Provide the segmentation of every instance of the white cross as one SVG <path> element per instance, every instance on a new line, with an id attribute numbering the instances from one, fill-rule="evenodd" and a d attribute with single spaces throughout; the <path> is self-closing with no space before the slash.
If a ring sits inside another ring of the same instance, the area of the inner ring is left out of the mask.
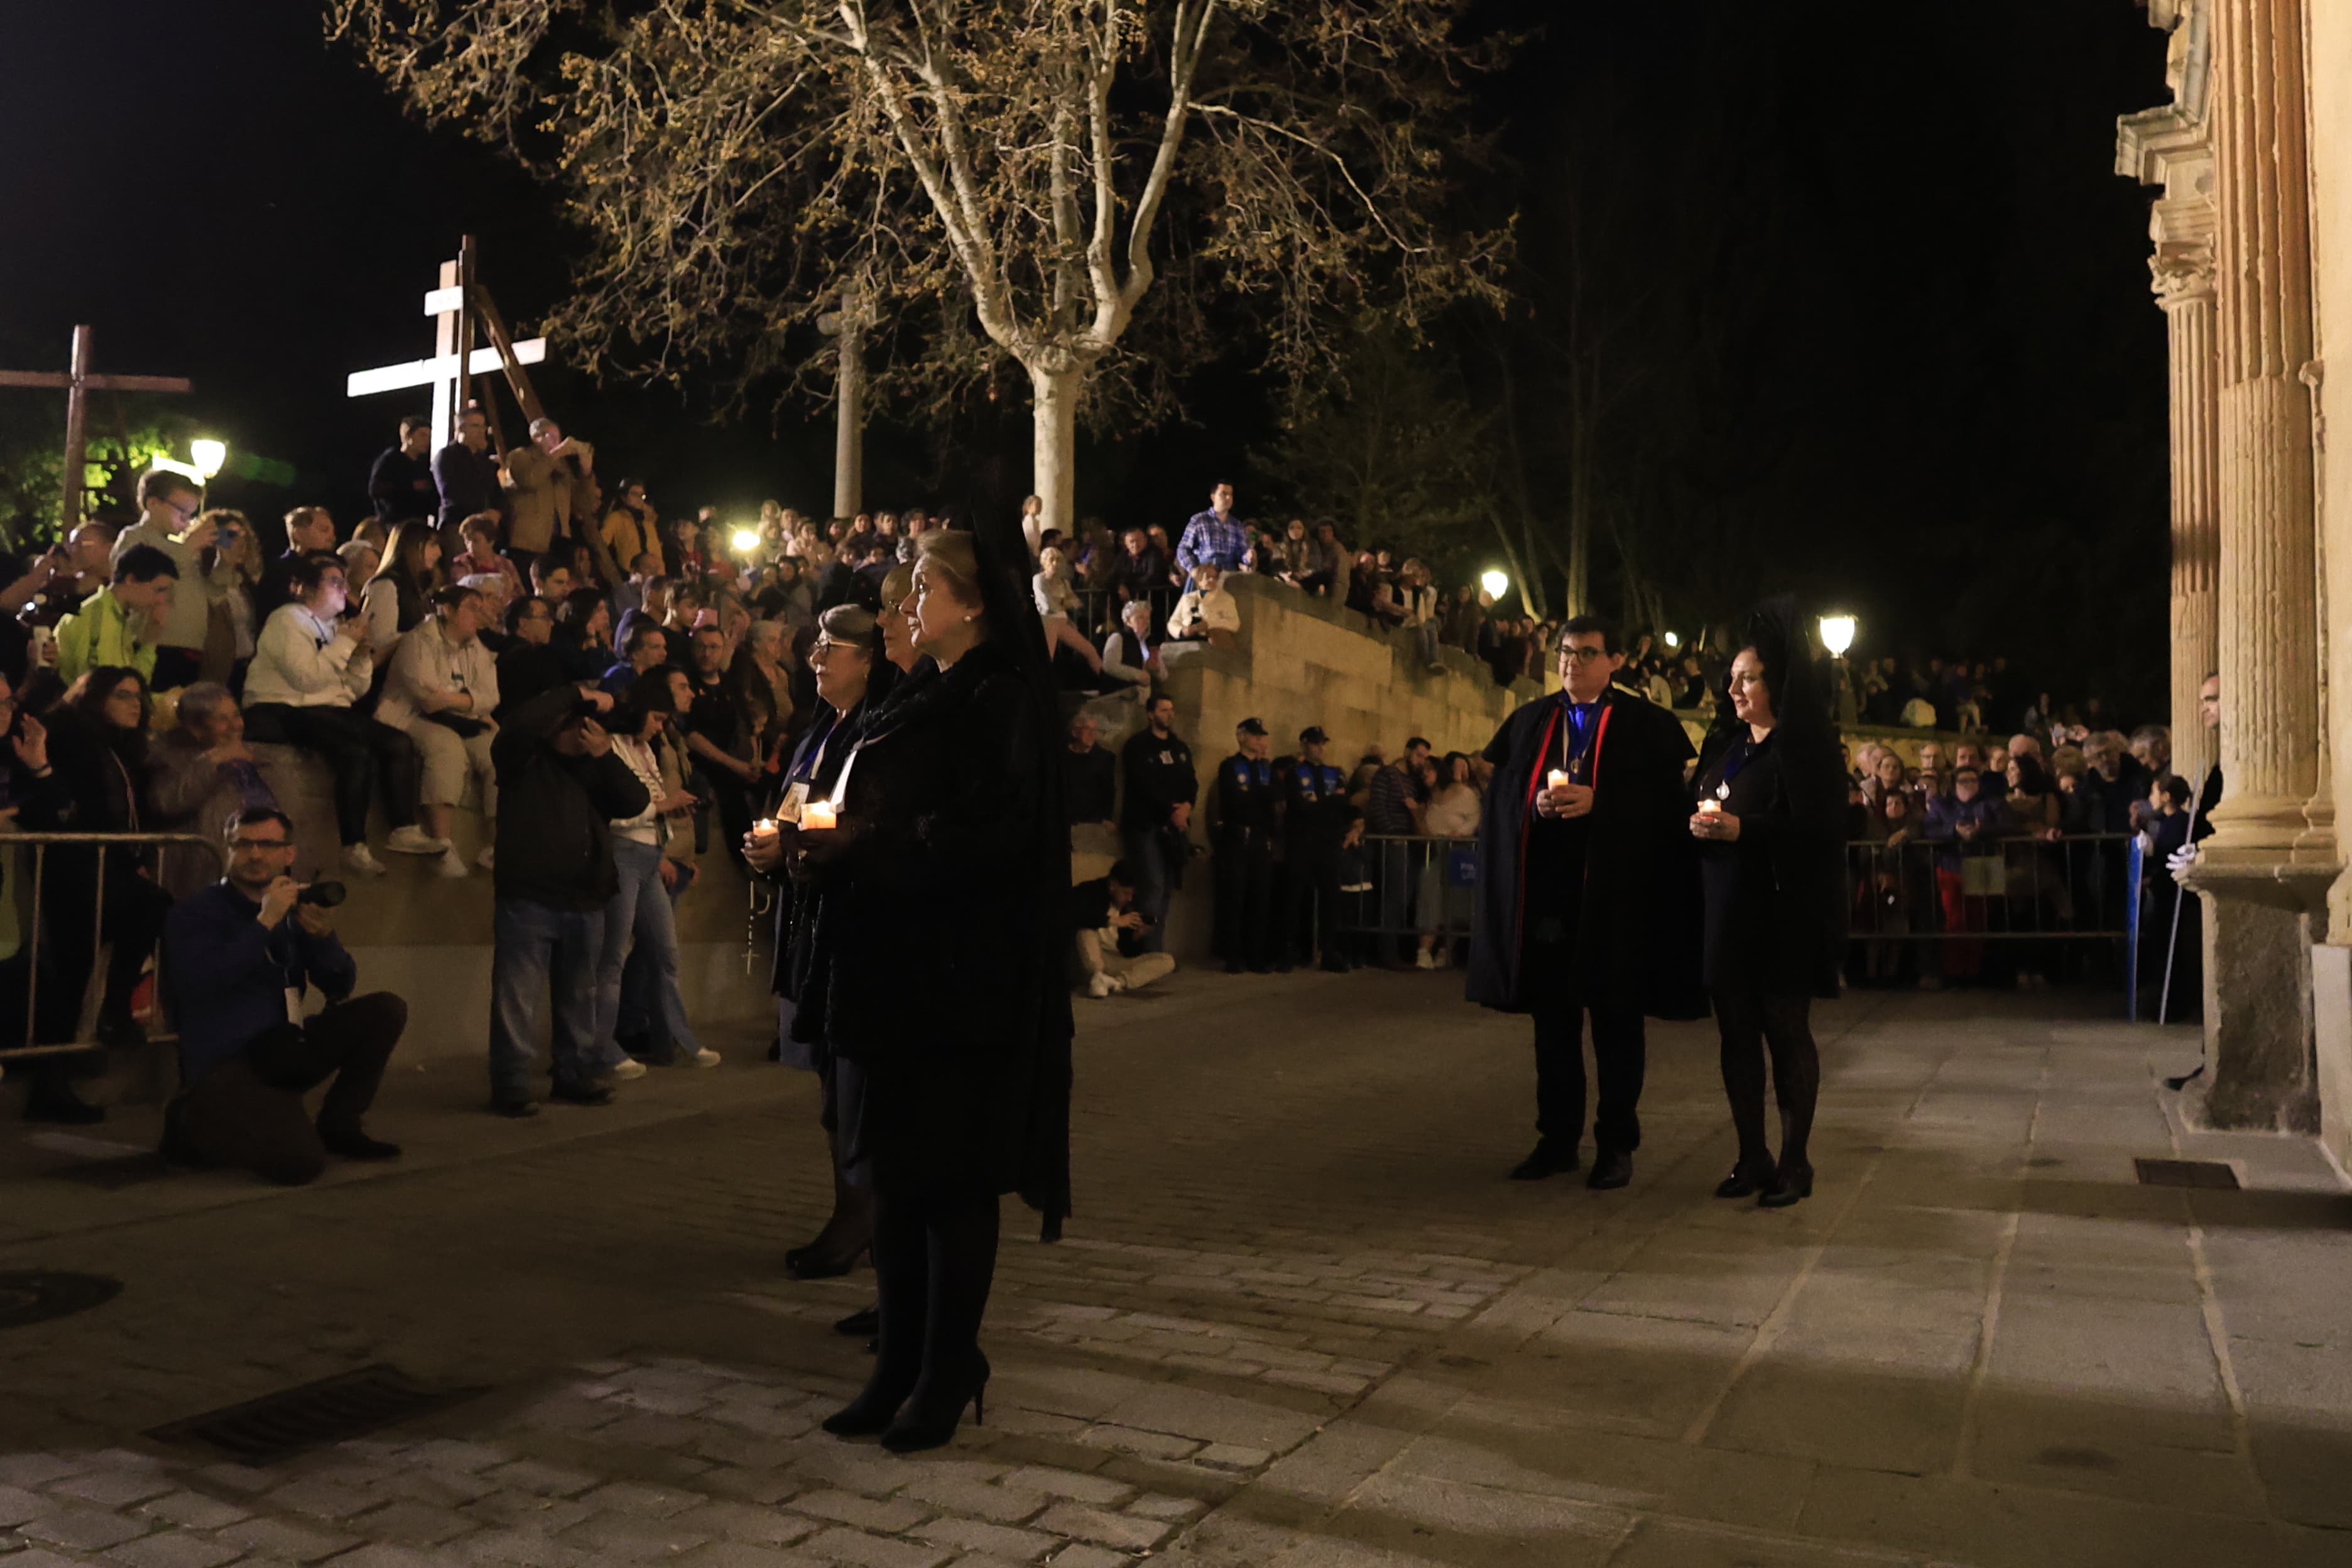
<path id="1" fill-rule="evenodd" d="M 440 286 L 424 297 L 424 314 L 436 320 L 436 357 L 352 373 L 347 376 L 346 396 L 352 398 L 425 384 L 433 386 L 433 426 L 436 446 L 456 439 L 455 419 L 465 405 L 463 387 L 469 376 L 499 372 L 503 365 L 496 346 L 472 349 L 460 370 L 460 342 L 467 303 L 457 260 L 441 264 Z M 546 340 L 536 338 L 512 344 L 516 363 L 527 365 L 545 361 Z"/>

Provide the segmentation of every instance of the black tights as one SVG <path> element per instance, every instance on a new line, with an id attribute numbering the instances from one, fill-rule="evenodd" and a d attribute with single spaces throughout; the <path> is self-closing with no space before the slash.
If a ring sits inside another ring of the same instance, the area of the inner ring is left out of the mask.
<path id="1" fill-rule="evenodd" d="M 1738 1166 L 1759 1174 L 1772 1171 L 1774 1163 L 1767 1142 L 1764 1105 L 1766 1048 L 1769 1050 L 1771 1086 L 1782 1118 L 1782 1146 L 1778 1170 L 1786 1174 L 1809 1173 L 1808 1142 L 1817 1104 L 1821 1076 L 1819 1051 L 1809 1025 L 1810 997 L 1718 992 L 1713 999 L 1721 1037 L 1721 1070 L 1738 1140 Z"/>
<path id="2" fill-rule="evenodd" d="M 917 1415 L 932 1416 L 970 1399 L 980 1374 L 979 1332 L 992 1282 L 999 1237 L 999 1199 L 993 1193 L 938 1200 L 876 1194 L 872 1206 L 872 1254 L 877 1278 L 879 1330 L 876 1365 L 859 1404 L 887 1409 L 903 1403 Z"/>

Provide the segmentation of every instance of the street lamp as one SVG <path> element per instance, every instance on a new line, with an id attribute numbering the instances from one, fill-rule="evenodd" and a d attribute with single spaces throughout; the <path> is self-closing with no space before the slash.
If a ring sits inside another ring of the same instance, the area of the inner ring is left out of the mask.
<path id="1" fill-rule="evenodd" d="M 732 532 L 730 542 L 733 548 L 738 553 L 748 555 L 757 549 L 761 539 L 756 529 L 747 526 L 736 528 Z"/>
<path id="2" fill-rule="evenodd" d="M 1664 635 L 1664 641 L 1668 649 L 1675 649 L 1679 647 L 1681 640 L 1677 633 L 1672 630 L 1667 630 Z"/>
<path id="3" fill-rule="evenodd" d="M 1500 600 L 1509 589 L 1509 578 L 1501 569 L 1491 568 L 1484 572 L 1480 579 L 1480 585 L 1492 599 Z"/>
<path id="4" fill-rule="evenodd" d="M 194 468 L 208 481 L 220 472 L 225 464 L 228 448 L 225 442 L 210 438 L 197 438 L 191 441 L 190 447 Z"/>
<path id="5" fill-rule="evenodd" d="M 1822 615 L 1818 623 L 1821 640 L 1823 646 L 1833 658 L 1843 658 L 1854 642 L 1857 630 L 1857 619 L 1850 614 Z"/>

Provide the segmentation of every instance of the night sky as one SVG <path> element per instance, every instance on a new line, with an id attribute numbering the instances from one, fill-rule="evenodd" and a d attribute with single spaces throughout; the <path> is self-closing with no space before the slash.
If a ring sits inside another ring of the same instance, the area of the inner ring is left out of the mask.
<path id="1" fill-rule="evenodd" d="M 2096 690 L 2137 711 L 2161 691 L 2166 569 L 2164 325 L 2146 289 L 2147 193 L 2111 174 L 2114 117 L 2161 99 L 2163 42 L 2131 0 L 2015 0 L 1976 7 L 1660 0 L 1642 5 L 1490 0 L 1494 13 L 1545 27 L 1484 102 L 1510 154 L 1486 195 L 1522 208 L 1525 384 L 1543 387 L 1541 332 L 1560 320 L 1571 276 L 1618 329 L 1609 364 L 1622 393 L 1603 468 L 1645 569 L 1681 614 L 1713 616 L 1756 586 L 1791 586 L 1862 613 L 1865 642 L 1905 652 L 2008 653 L 2063 695 Z M 481 240 L 487 280 L 520 331 L 562 289 L 567 260 L 545 196 L 481 148 L 417 127 L 322 36 L 317 0 L 83 0 L 0 7 L 0 365 L 60 369 L 73 322 L 96 326 L 100 368 L 194 376 L 188 411 L 238 447 L 295 465 L 298 491 L 224 481 L 216 499 L 271 516 L 300 499 L 358 513 L 365 467 L 411 399 L 343 400 L 346 372 L 429 352 L 420 298 L 463 230 Z M 667 510 L 777 498 L 820 509 L 830 496 L 830 424 L 821 409 L 714 429 L 673 392 L 584 385 L 553 367 L 537 376 L 551 410 L 604 452 L 599 468 L 645 476 Z M 1181 522 L 1213 469 L 1244 477 L 1268 405 L 1244 367 L 1221 365 L 1196 378 L 1192 418 L 1081 451 L 1081 509 L 1121 519 Z M 1021 485 L 1026 422 L 1008 416 L 938 437 L 880 427 L 869 451 L 868 503 L 969 504 Z M 1526 429 L 1540 486 L 1560 472 L 1538 403 Z M 1604 545 L 1595 586 L 1609 604 L 1614 559 Z M 1569 203 L 1585 214 L 1570 268 Z"/>

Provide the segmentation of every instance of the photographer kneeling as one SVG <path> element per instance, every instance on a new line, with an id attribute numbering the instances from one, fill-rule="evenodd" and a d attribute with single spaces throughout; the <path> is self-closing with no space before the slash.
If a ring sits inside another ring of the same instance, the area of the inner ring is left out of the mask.
<path id="1" fill-rule="evenodd" d="M 174 1163 L 244 1168 L 278 1184 L 302 1184 L 320 1175 L 328 1153 L 356 1160 L 394 1159 L 400 1149 L 368 1136 L 361 1128 L 406 1020 L 406 1003 L 387 992 L 352 998 L 357 967 L 334 933 L 331 907 L 341 900 L 339 883 L 297 884 L 289 875 L 295 853 L 290 818 L 266 807 L 232 816 L 226 829 L 228 875 L 173 907 L 167 922 L 163 973 L 180 1035 L 181 1092 L 167 1108 L 163 1153 Z M 296 1023 L 289 1016 L 310 984 L 329 998 L 326 1010 Z M 313 1127 L 302 1096 L 324 1081 L 330 1085 Z"/>

